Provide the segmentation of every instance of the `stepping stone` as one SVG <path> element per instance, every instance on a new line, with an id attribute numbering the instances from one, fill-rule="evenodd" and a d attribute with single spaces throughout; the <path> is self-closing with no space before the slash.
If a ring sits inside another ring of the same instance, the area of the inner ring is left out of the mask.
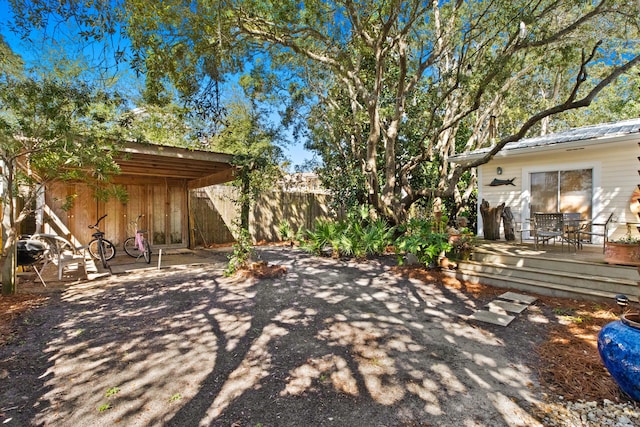
<path id="1" fill-rule="evenodd" d="M 476 320 L 497 325 L 502 326 L 508 326 L 515 317 L 510 315 L 497 313 L 483 310 L 480 310 L 469 316 L 469 319 Z"/>
<path id="2" fill-rule="evenodd" d="M 525 295 L 520 294 L 512 292 L 507 292 L 503 294 L 498 297 L 501 298 L 505 300 L 507 300 L 518 303 L 531 304 L 536 301 L 536 298 L 531 296 Z"/>
<path id="3" fill-rule="evenodd" d="M 520 313 L 529 307 L 528 305 L 519 303 L 499 300 L 495 300 L 486 305 L 491 312 L 502 313 L 506 314 L 506 312 L 516 313 Z"/>

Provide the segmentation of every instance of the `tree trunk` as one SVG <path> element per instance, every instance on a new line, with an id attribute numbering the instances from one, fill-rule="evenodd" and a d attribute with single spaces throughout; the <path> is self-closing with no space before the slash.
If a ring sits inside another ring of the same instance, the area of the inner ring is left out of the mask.
<path id="1" fill-rule="evenodd" d="M 14 295 L 17 291 L 17 277 L 16 270 L 17 272 L 16 259 L 16 245 L 15 241 L 9 250 L 6 257 L 1 257 L 1 272 L 0 270 L 2 285 L 2 295 Z"/>
<path id="2" fill-rule="evenodd" d="M 500 240 L 500 226 L 502 215 L 505 205 L 504 203 L 496 207 L 490 207 L 488 202 L 483 199 L 480 207 L 480 211 L 482 216 L 484 228 L 484 238 L 488 240 Z"/>
<path id="3" fill-rule="evenodd" d="M 16 245 L 17 225 L 11 220 L 14 214 L 13 205 L 13 194 L 10 192 L 6 193 L 6 188 L 1 188 L 3 183 L 0 183 L 0 187 L 2 191 L 2 200 L 5 201 L 2 206 L 2 211 L 3 222 L 0 226 L 1 241 L 0 250 L 0 276 L 1 290 L 3 295 L 14 295 L 17 291 L 17 269 L 16 260 L 17 256 L 16 249 Z M 3 174 L 7 170 L 3 168 Z"/>
<path id="4" fill-rule="evenodd" d="M 515 222 L 513 214 L 510 207 L 505 207 L 502 215 L 503 223 L 503 227 L 506 241 L 515 241 Z"/>
<path id="5" fill-rule="evenodd" d="M 250 199 L 250 179 L 248 170 L 244 170 L 242 173 L 242 187 L 240 221 L 240 228 L 249 232 Z"/>

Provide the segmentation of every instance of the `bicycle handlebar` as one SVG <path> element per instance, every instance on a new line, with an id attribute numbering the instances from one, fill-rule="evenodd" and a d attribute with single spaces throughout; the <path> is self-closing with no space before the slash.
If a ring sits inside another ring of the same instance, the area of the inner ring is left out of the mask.
<path id="1" fill-rule="evenodd" d="M 89 225 L 88 228 L 93 229 L 98 229 L 98 224 L 108 215 L 106 214 L 105 214 L 101 217 L 100 217 L 94 225 Z"/>
<path id="2" fill-rule="evenodd" d="M 136 219 L 129 222 L 131 225 L 135 225 L 137 228 L 140 219 L 146 215 L 143 214 L 139 214 Z"/>

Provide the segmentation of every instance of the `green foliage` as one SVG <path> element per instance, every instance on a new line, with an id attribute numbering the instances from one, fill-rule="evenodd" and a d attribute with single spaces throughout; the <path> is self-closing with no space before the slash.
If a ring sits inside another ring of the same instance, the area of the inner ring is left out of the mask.
<path id="1" fill-rule="evenodd" d="M 323 255 L 328 252 L 334 257 L 346 256 L 360 258 L 372 255 L 379 255 L 383 254 L 392 241 L 393 230 L 384 219 L 370 217 L 370 206 L 362 206 L 349 212 L 346 219 L 342 221 L 324 220 L 317 220 L 313 230 L 306 230 L 305 239 L 301 244 L 301 248 L 318 255 Z"/>
<path id="2" fill-rule="evenodd" d="M 162 105 L 144 104 L 123 114 L 120 119 L 121 125 L 126 129 L 125 136 L 129 139 L 139 142 L 151 143 L 156 145 L 193 148 L 192 147 L 202 148 L 193 122 L 189 118 L 186 109 L 173 103 Z"/>
<path id="3" fill-rule="evenodd" d="M 474 249 L 477 245 L 477 238 L 473 235 L 468 233 L 464 233 L 450 240 L 451 247 L 447 254 L 454 259 L 463 260 L 468 259 Z"/>
<path id="4" fill-rule="evenodd" d="M 106 403 L 101 405 L 98 407 L 98 412 L 104 412 L 108 410 L 112 409 L 112 405 L 110 403 Z"/>
<path id="5" fill-rule="evenodd" d="M 108 389 L 106 393 L 105 392 L 105 397 L 110 397 L 115 395 L 121 391 L 119 387 L 113 387 L 109 389 Z"/>
<path id="6" fill-rule="evenodd" d="M 13 249 L 20 224 L 38 205 L 36 201 L 40 190 L 48 183 L 54 181 L 82 181 L 96 189 L 107 189 L 107 181 L 111 175 L 118 173 L 118 168 L 114 160 L 121 137 L 118 115 L 122 100 L 118 95 L 102 91 L 80 81 L 51 76 L 26 76 L 14 77 L 5 74 L 0 80 L 0 162 L 3 167 L 0 184 L 3 209 L 3 229 L 2 268 L 3 293 L 15 293 L 15 271 L 10 274 L 4 268 L 6 257 Z M 20 196 L 22 209 L 18 211 L 13 201 Z"/>
<path id="7" fill-rule="evenodd" d="M 312 230 L 307 230 L 304 235 L 305 240 L 302 243 L 301 247 L 309 252 L 318 255 L 322 255 L 327 248 L 331 248 L 332 253 L 337 245 L 335 244 L 339 239 L 342 233 L 342 226 L 332 220 L 316 219 L 315 226 Z"/>
<path id="8" fill-rule="evenodd" d="M 21 76 L 23 72 L 23 63 L 22 59 L 12 51 L 5 41 L 3 36 L 0 34 L 0 78 L 3 79 L 7 76 L 11 76 L 16 77 Z"/>
<path id="9" fill-rule="evenodd" d="M 273 189 L 273 184 L 283 175 L 278 163 L 282 158 L 282 150 L 274 143 L 279 137 L 279 131 L 268 126 L 263 112 L 259 109 L 255 102 L 251 102 L 245 99 L 238 99 L 230 108 L 227 124 L 220 133 L 210 138 L 208 142 L 210 150 L 235 154 L 234 163 L 238 171 L 237 177 L 231 184 L 240 189 L 239 198 L 235 201 L 241 210 L 241 220 L 240 227 L 248 228 L 248 219 L 250 207 L 260 194 L 266 190 Z"/>
<path id="10" fill-rule="evenodd" d="M 293 242 L 300 239 L 302 235 L 299 229 L 296 233 L 288 220 L 282 220 L 278 226 L 278 233 L 281 241 Z"/>
<path id="11" fill-rule="evenodd" d="M 233 246 L 233 251 L 228 258 L 229 261 L 224 272 L 224 276 L 230 276 L 236 273 L 240 269 L 247 266 L 247 264 L 252 257 L 255 256 L 255 251 L 253 247 L 250 234 L 247 229 L 238 227 L 237 230 L 238 235 L 236 241 Z"/>
<path id="12" fill-rule="evenodd" d="M 405 254 L 413 254 L 418 260 L 418 261 L 426 266 L 433 266 L 437 265 L 438 257 L 451 250 L 452 246 L 449 242 L 449 234 L 436 231 L 440 226 L 429 220 L 417 219 L 411 219 L 405 225 L 398 227 L 398 232 L 401 233 L 396 239 L 394 245 L 398 259 L 398 264 L 403 265 Z"/>
<path id="13" fill-rule="evenodd" d="M 325 162 L 321 172 L 323 183 L 334 192 L 343 208 L 369 203 L 392 224 L 404 223 L 411 205 L 424 202 L 428 206 L 436 199 L 453 198 L 453 216 L 470 196 L 474 181 L 473 168 L 490 160 L 492 153 L 472 164 L 449 163 L 450 156 L 492 146 L 499 151 L 507 142 L 529 135 L 602 120 L 635 117 L 638 111 L 637 78 L 633 70 L 640 62 L 640 18 L 635 1 L 615 0 L 605 2 L 498 0 L 487 2 L 398 2 L 374 1 L 348 4 L 332 1 L 298 1 L 170 2 L 168 7 L 149 7 L 146 0 L 119 2 L 28 0 L 10 1 L 20 28 L 46 28 L 51 12 L 65 20 L 73 18 L 83 30 L 82 37 L 108 40 L 120 26 L 126 29 L 133 51 L 128 60 L 137 71 L 145 74 L 147 100 L 165 106 L 173 89 L 186 99 L 197 99 L 203 110 L 219 110 L 218 84 L 233 74 L 254 109 L 270 101 L 289 124 L 306 128 L 308 145 Z M 228 143 L 252 145 L 274 131 L 260 124 L 254 111 L 240 120 L 228 120 L 216 134 L 218 147 Z M 592 103 L 600 94 L 608 99 L 599 104 Z M 252 152 L 249 158 L 273 158 Z M 585 114 L 573 112 L 586 108 Z"/>
<path id="14" fill-rule="evenodd" d="M 181 393 L 176 393 L 169 398 L 169 402 L 176 402 L 181 400 L 182 398 L 182 397 Z"/>

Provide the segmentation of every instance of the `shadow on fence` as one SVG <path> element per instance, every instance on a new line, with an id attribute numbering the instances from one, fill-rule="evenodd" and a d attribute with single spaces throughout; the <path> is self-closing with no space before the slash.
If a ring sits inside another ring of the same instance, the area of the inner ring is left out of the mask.
<path id="1" fill-rule="evenodd" d="M 294 231 L 301 229 L 313 229 L 316 219 L 336 218 L 330 210 L 330 196 L 326 194 L 303 192 L 270 191 L 262 194 L 252 206 L 250 214 L 250 231 L 254 242 L 263 241 L 272 242 L 281 240 L 277 229 L 282 221 L 286 220 Z M 237 195 L 237 191 L 234 187 L 220 185 L 190 191 L 190 209 L 191 213 L 190 224 L 192 239 L 196 246 L 230 243 L 234 241 L 233 231 L 234 225 L 239 218 L 239 209 L 235 202 Z"/>

